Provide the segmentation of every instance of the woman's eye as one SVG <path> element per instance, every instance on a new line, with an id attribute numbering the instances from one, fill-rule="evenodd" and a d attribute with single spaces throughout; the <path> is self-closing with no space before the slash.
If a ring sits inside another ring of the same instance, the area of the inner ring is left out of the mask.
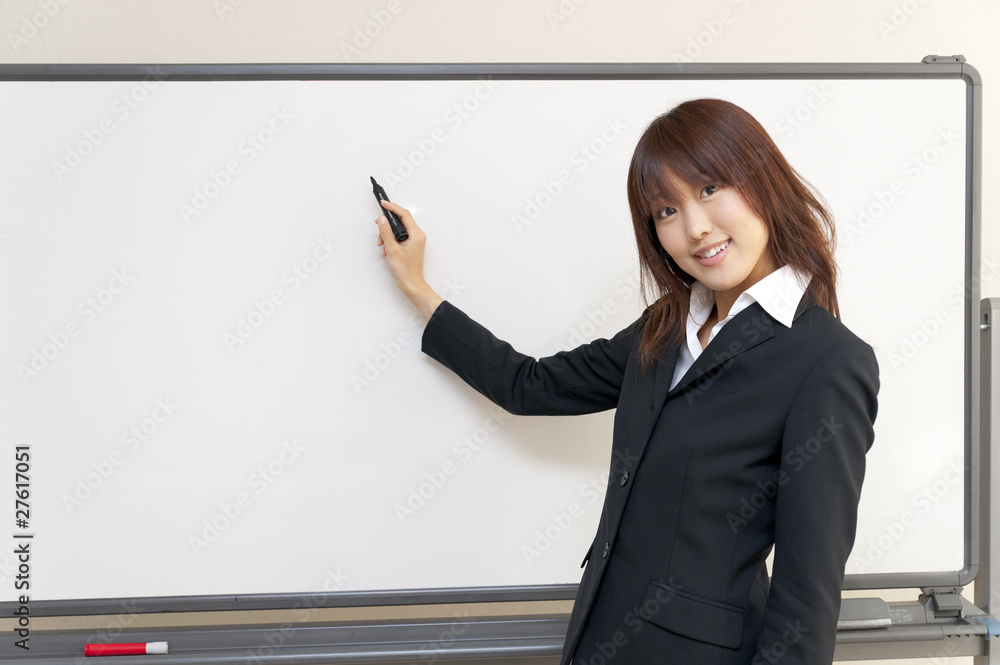
<path id="1" fill-rule="evenodd" d="M 663 220 L 667 218 L 676 212 L 676 210 L 670 207 L 665 206 L 657 210 L 654 214 L 654 220 Z"/>
<path id="2" fill-rule="evenodd" d="M 717 185 L 707 185 L 703 188 L 702 192 L 709 196 L 717 192 L 719 188 Z"/>

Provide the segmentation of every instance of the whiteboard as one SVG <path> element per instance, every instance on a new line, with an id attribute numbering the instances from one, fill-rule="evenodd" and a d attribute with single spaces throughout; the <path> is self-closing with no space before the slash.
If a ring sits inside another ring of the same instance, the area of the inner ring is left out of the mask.
<path id="1" fill-rule="evenodd" d="M 882 369 L 879 411 L 848 574 L 954 571 L 963 567 L 966 83 L 956 79 L 835 80 L 504 80 L 483 76 L 455 80 L 175 81 L 151 73 L 140 81 L 8 81 L 0 84 L 0 296 L 0 410 L 8 461 L 0 466 L 1 494 L 14 494 L 14 446 L 30 446 L 30 524 L 10 531 L 32 533 L 32 600 L 438 588 L 576 583 L 600 513 L 609 462 L 613 412 L 571 418 L 509 417 L 419 351 L 423 320 L 395 289 L 375 242 L 377 209 L 368 179 L 372 174 L 427 232 L 426 278 L 441 294 L 523 352 L 540 357 L 622 329 L 643 311 L 625 183 L 630 153 L 649 120 L 682 100 L 711 95 L 742 105 L 765 126 L 794 167 L 825 196 L 838 221 L 842 320 L 875 348 Z M 17 560 L 8 547 L 0 558 L 0 600 L 14 600 Z"/>

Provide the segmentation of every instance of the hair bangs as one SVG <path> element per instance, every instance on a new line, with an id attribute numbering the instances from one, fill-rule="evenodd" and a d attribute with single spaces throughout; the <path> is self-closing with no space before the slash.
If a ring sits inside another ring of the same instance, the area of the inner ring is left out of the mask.
<path id="1" fill-rule="evenodd" d="M 733 178 L 725 172 L 726 158 L 715 149 L 712 142 L 704 141 L 705 145 L 698 145 L 702 142 L 687 143 L 692 137 L 681 136 L 668 125 L 669 117 L 661 117 L 652 124 L 633 158 L 635 193 L 636 197 L 635 208 L 642 211 L 651 218 L 654 211 L 662 205 L 678 201 L 683 198 L 681 192 L 686 187 L 710 184 L 731 186 Z"/>

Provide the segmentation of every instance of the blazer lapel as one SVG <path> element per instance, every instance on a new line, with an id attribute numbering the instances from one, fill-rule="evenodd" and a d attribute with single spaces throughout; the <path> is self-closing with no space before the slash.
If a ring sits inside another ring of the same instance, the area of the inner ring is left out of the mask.
<path id="1" fill-rule="evenodd" d="M 630 456 L 636 455 L 635 460 L 641 460 L 667 395 L 678 357 L 678 347 L 667 347 L 660 356 L 653 370 L 643 371 L 634 366 L 632 370 L 637 382 L 634 394 L 649 396 L 648 401 L 637 399 L 619 401 L 618 412 L 615 417 L 615 442 L 626 446 L 624 453 Z M 638 444 L 637 450 L 630 446 Z"/>
<path id="2" fill-rule="evenodd" d="M 635 411 L 629 411 L 629 420 L 643 423 L 637 432 L 639 444 L 638 459 L 642 458 L 651 435 L 665 403 L 694 381 L 721 366 L 726 366 L 737 356 L 774 337 L 774 327 L 780 324 L 770 317 L 759 303 L 753 303 L 724 326 L 674 388 L 670 388 L 679 354 L 679 347 L 669 347 L 664 351 L 656 365 L 655 372 L 642 373 L 640 381 L 654 381 L 648 394 L 653 395 L 648 407 L 643 403 L 637 403 L 631 406 Z M 799 302 L 794 319 L 798 319 L 804 312 L 818 304 L 807 295 Z"/>
<path id="3" fill-rule="evenodd" d="M 721 366 L 729 366 L 735 357 L 773 337 L 775 321 L 765 311 L 759 303 L 754 302 L 728 322 L 703 351 L 674 388 L 666 393 L 666 397 L 672 397 L 692 382 Z M 667 379 L 668 383 L 672 380 L 672 375 Z"/>
<path id="4" fill-rule="evenodd" d="M 656 366 L 654 390 L 651 409 L 654 423 L 658 417 L 660 411 L 667 398 L 681 350 L 677 347 L 667 347 Z"/>

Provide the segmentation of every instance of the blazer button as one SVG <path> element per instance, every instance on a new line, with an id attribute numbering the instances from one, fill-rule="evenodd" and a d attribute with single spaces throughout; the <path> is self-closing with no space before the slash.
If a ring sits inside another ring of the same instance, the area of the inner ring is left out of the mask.
<path id="1" fill-rule="evenodd" d="M 610 548 L 610 544 L 606 542 L 604 545 L 603 553 L 603 557 L 606 558 L 608 555 Z"/>
<path id="2" fill-rule="evenodd" d="M 625 486 L 628 481 L 629 477 L 629 475 L 628 471 L 626 471 L 622 473 L 620 480 L 620 484 L 621 486 Z"/>

